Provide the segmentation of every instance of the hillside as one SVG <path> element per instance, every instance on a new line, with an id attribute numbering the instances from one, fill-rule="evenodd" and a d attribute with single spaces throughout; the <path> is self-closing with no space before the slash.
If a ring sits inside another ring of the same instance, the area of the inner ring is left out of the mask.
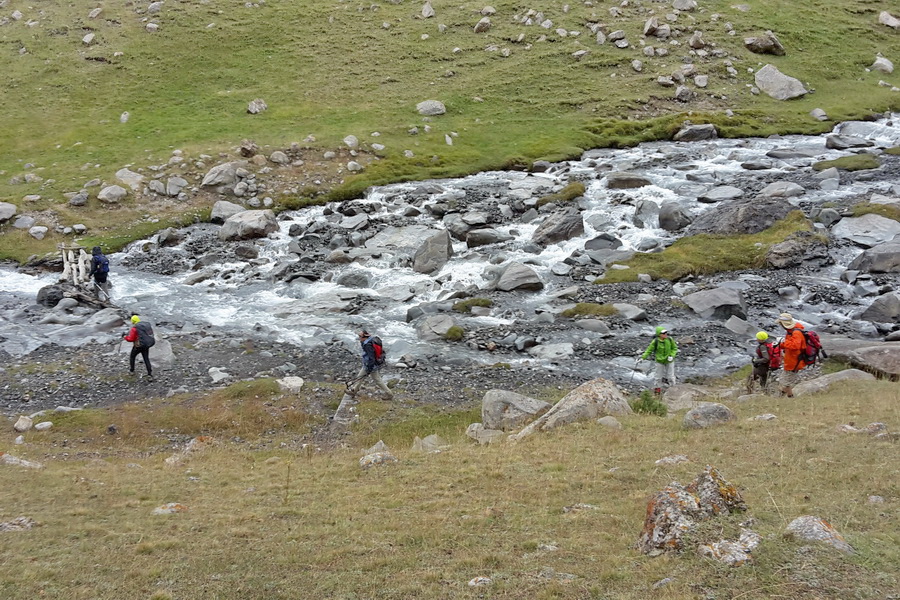
<path id="1" fill-rule="evenodd" d="M 891 599 L 900 591 L 900 538 L 895 524 L 900 516 L 896 441 L 840 431 L 839 424 L 882 422 L 893 432 L 900 421 L 898 386 L 887 382 L 847 382 L 828 391 L 791 400 L 763 397 L 733 406 L 738 420 L 706 431 L 683 429 L 680 414 L 670 419 L 646 415 L 620 416 L 621 431 L 590 421 L 539 434 L 518 443 L 478 446 L 462 433 L 479 412 L 443 410 L 400 398 L 390 405 L 365 398 L 360 407 L 361 422 L 335 451 L 314 442 L 324 427 L 311 406 L 339 391 L 319 382 L 295 395 L 280 393 L 271 381 L 261 380 L 205 395 L 122 405 L 115 408 L 48 415 L 55 423 L 48 432 L 26 432 L 24 446 L 4 445 L 10 455 L 44 463 L 39 471 L 1 464 L 0 597 L 11 600 L 39 597 L 98 600 L 127 598 L 160 600 L 222 598 L 544 598 Z M 747 512 L 712 520 L 689 534 L 683 553 L 649 557 L 635 549 L 649 498 L 673 480 L 686 484 L 710 464 L 742 494 Z M 763 538 L 747 566 L 729 567 L 695 553 L 698 544 L 736 536 L 740 522 Z M 855 550 L 846 554 L 824 545 L 782 537 L 787 524 L 803 514 L 828 519 Z M 363 471 L 358 464 L 361 450 L 383 439 L 400 461 Z M 440 435 L 450 444 L 437 454 L 410 451 L 414 436 Z M 155 515 L 154 508 L 179 502 L 176 514 Z M 659 458 L 682 454 L 689 462 L 661 464 Z M 186 453 L 186 443 L 200 433 L 211 434 Z M 489 585 L 469 587 L 475 577 L 490 577 Z M 20 525 L 37 527 L 7 532 L 16 517 Z M 753 420 L 764 412 L 775 415 L 774 420 Z M 2 435 L 7 443 L 15 435 L 9 427 Z"/>
<path id="2" fill-rule="evenodd" d="M 113 250 L 164 226 L 206 218 L 215 196 L 198 186 L 207 170 L 234 153 L 243 139 L 253 140 L 264 154 L 290 149 L 291 164 L 268 163 L 259 200 L 293 207 L 311 197 L 347 198 L 373 183 L 451 175 L 573 156 L 590 147 L 630 145 L 646 139 L 670 138 L 685 118 L 716 123 L 722 136 L 825 131 L 833 125 L 810 117 L 811 109 L 822 108 L 833 121 L 862 117 L 900 106 L 894 75 L 869 70 L 879 52 L 889 59 L 900 55 L 900 32 L 878 20 L 887 3 L 858 1 L 799 4 L 770 0 L 734 4 L 722 1 L 676 2 L 683 11 L 661 3 L 629 2 L 618 5 L 552 2 L 526 7 L 514 2 L 482 4 L 432 2 L 433 17 L 420 2 L 313 2 L 304 0 L 259 2 L 141 2 L 87 6 L 75 3 L 5 0 L 0 8 L 0 46 L 6 82 L 0 92 L 5 127 L 0 128 L 0 198 L 50 230 L 41 240 L 3 224 L 0 257 L 22 260 L 76 234 L 65 229 L 85 224 L 84 244 L 103 242 Z M 768 62 L 804 83 L 810 94 L 785 103 L 755 90 L 755 73 Z M 126 167 L 144 177 L 121 202 L 106 204 L 96 197 L 106 185 L 123 183 L 114 174 Z M 783 56 L 753 54 L 744 45 L 744 38 L 759 35 L 772 29 L 787 52 Z M 151 178 L 164 176 L 184 179 L 173 196 L 146 187 Z M 360 173 L 347 171 L 351 153 L 342 140 L 351 135 L 359 139 Z M 447 114 L 423 118 L 415 107 L 425 99 L 443 102 Z M 247 114 L 248 102 L 260 98 L 269 106 L 265 113 Z M 485 32 L 474 32 L 483 17 L 491 22 Z M 84 189 L 85 206 L 70 203 Z"/>

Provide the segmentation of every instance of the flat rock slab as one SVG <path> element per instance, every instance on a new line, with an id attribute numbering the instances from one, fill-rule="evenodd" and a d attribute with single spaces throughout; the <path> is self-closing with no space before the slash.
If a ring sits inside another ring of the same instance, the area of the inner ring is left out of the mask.
<path id="1" fill-rule="evenodd" d="M 841 381 L 856 380 L 875 380 L 876 378 L 872 375 L 863 371 L 855 369 L 849 369 L 839 372 L 821 376 L 799 384 L 794 387 L 793 390 L 795 396 L 802 396 L 826 391 L 833 385 Z"/>
<path id="2" fill-rule="evenodd" d="M 893 240 L 895 236 L 900 235 L 900 222 L 874 214 L 867 214 L 860 217 L 845 218 L 840 221 L 832 228 L 831 232 L 834 237 L 845 239 L 865 248 L 869 248 Z"/>

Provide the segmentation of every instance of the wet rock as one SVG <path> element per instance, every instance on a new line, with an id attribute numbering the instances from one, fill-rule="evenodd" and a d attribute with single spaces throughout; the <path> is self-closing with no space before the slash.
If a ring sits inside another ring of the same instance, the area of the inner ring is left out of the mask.
<path id="1" fill-rule="evenodd" d="M 648 316 L 646 311 L 643 309 L 634 305 L 626 303 L 613 303 L 613 306 L 620 315 L 631 321 L 642 321 L 647 320 Z"/>
<path id="2" fill-rule="evenodd" d="M 667 231 L 673 232 L 683 229 L 692 223 L 692 219 L 685 209 L 679 203 L 670 201 L 666 201 L 660 206 L 658 216 L 659 226 Z"/>
<path id="3" fill-rule="evenodd" d="M 787 526 L 784 536 L 794 538 L 803 541 L 812 541 L 824 543 L 846 553 L 854 553 L 853 548 L 844 538 L 830 523 L 819 517 L 807 515 L 795 519 Z"/>
<path id="4" fill-rule="evenodd" d="M 900 323 L 900 293 L 896 292 L 891 292 L 880 296 L 874 300 L 870 306 L 860 315 L 860 318 L 867 321 L 879 323 Z"/>
<path id="5" fill-rule="evenodd" d="M 456 322 L 454 318 L 448 315 L 439 314 L 429 316 L 420 323 L 417 328 L 417 332 L 420 338 L 425 341 L 434 341 L 443 340 L 450 328 L 456 326 Z"/>
<path id="6" fill-rule="evenodd" d="M 874 143 L 866 139 L 860 137 L 845 135 L 836 134 L 827 136 L 825 144 L 827 149 L 848 150 L 846 149 L 857 148 L 870 147 L 874 145 Z"/>
<path id="7" fill-rule="evenodd" d="M 692 429 L 703 429 L 720 425 L 736 420 L 736 416 L 729 408 L 722 404 L 716 403 L 710 403 L 703 405 L 694 407 L 685 414 L 682 423 L 685 428 Z"/>
<path id="8" fill-rule="evenodd" d="M 877 379 L 873 375 L 857 369 L 847 369 L 838 372 L 825 375 L 806 381 L 794 386 L 793 391 L 795 396 L 809 395 L 826 391 L 833 385 L 839 382 L 846 381 L 868 381 Z"/>
<path id="9" fill-rule="evenodd" d="M 690 226 L 687 233 L 693 235 L 700 233 L 731 234 L 736 233 L 758 233 L 770 227 L 776 222 L 786 217 L 794 208 L 785 200 L 780 198 L 762 199 L 739 199 L 719 203 L 699 216 Z"/>
<path id="10" fill-rule="evenodd" d="M 514 436 L 514 440 L 521 440 L 538 431 L 549 431 L 557 427 L 579 421 L 592 420 L 601 416 L 629 414 L 633 412 L 627 400 L 613 383 L 601 378 L 583 384 L 570 392 L 547 412 Z"/>
<path id="11" fill-rule="evenodd" d="M 482 422 L 485 428 L 507 431 L 519 428 L 551 408 L 549 403 L 506 390 L 489 390 L 482 399 Z"/>
<path id="12" fill-rule="evenodd" d="M 875 214 L 866 214 L 859 217 L 844 218 L 832 228 L 832 235 L 837 238 L 846 239 L 865 248 L 870 248 L 891 240 L 900 234 L 900 222 Z"/>
<path id="13" fill-rule="evenodd" d="M 636 227 L 656 227 L 659 223 L 659 218 L 660 206 L 651 200 L 640 199 L 635 205 L 635 212 L 632 221 Z"/>
<path id="14" fill-rule="evenodd" d="M 574 348 L 572 343 L 564 342 L 566 343 L 545 344 L 535 345 L 527 349 L 528 354 L 538 359 L 554 362 L 558 362 L 574 355 Z"/>
<path id="15" fill-rule="evenodd" d="M 481 229 L 475 229 L 468 232 L 465 239 L 468 248 L 473 248 L 512 240 L 514 237 L 491 228 L 483 228 Z"/>
<path id="16" fill-rule="evenodd" d="M 620 248 L 623 244 L 620 239 L 609 233 L 601 233 L 601 234 L 585 242 L 584 246 L 585 250 L 604 250 Z"/>
<path id="17" fill-rule="evenodd" d="M 850 263 L 848 269 L 855 270 L 865 273 L 896 273 L 900 272 L 900 236 L 895 236 L 895 239 L 875 245 L 865 251 Z"/>
<path id="18" fill-rule="evenodd" d="M 679 141 L 690 142 L 717 139 L 718 135 L 717 128 L 712 124 L 701 124 L 699 125 L 687 125 L 677 132 L 673 138 L 674 141 Z"/>
<path id="19" fill-rule="evenodd" d="M 496 284 L 496 289 L 507 292 L 515 290 L 526 290 L 537 291 L 543 289 L 544 285 L 539 276 L 533 269 L 521 263 L 513 262 L 503 271 Z"/>
<path id="20" fill-rule="evenodd" d="M 778 100 L 787 100 L 804 96 L 808 92 L 799 80 L 784 74 L 771 64 L 767 64 L 755 74 L 755 82 L 757 87 L 768 95 Z"/>
<path id="21" fill-rule="evenodd" d="M 453 255 L 452 245 L 450 235 L 448 231 L 444 230 L 433 235 L 426 239 L 416 252 L 413 258 L 413 270 L 418 273 L 428 274 L 440 271 Z"/>
<path id="22" fill-rule="evenodd" d="M 771 31 L 766 31 L 763 35 L 759 36 L 745 38 L 744 43 L 745 47 L 752 52 L 758 54 L 769 54 L 779 56 L 785 55 L 785 50 L 775 34 Z"/>
<path id="23" fill-rule="evenodd" d="M 742 293 L 738 290 L 730 288 L 717 288 L 710 290 L 705 290 L 686 295 L 682 299 L 694 312 L 704 318 L 714 318 L 724 320 L 732 316 L 736 316 L 742 319 L 747 319 L 747 307 Z"/>
<path id="24" fill-rule="evenodd" d="M 277 224 L 274 212 L 270 210 L 248 210 L 233 215 L 227 218 L 218 233 L 219 240 L 228 241 L 235 241 L 263 237 L 277 230 Z"/>
<path id="25" fill-rule="evenodd" d="M 731 186 L 717 186 L 698 196 L 697 201 L 704 203 L 713 203 L 740 198 L 745 193 L 742 189 Z"/>
<path id="26" fill-rule="evenodd" d="M 472 423 L 467 428 L 466 435 L 480 444 L 490 444 L 504 439 L 508 436 L 504 431 L 485 428 L 482 423 Z"/>
<path id="27" fill-rule="evenodd" d="M 536 229 L 532 237 L 533 242 L 542 246 L 546 246 L 571 239 L 584 234 L 585 229 L 583 218 L 580 212 L 573 208 L 568 208 L 552 214 Z"/>
<path id="28" fill-rule="evenodd" d="M 340 275 L 335 281 L 335 284 L 350 288 L 362 289 L 371 287 L 371 282 L 367 273 L 360 270 L 351 270 Z"/>
<path id="29" fill-rule="evenodd" d="M 651 185 L 653 184 L 649 179 L 643 176 L 632 173 L 624 172 L 611 172 L 606 175 L 607 189 L 633 189 Z"/>

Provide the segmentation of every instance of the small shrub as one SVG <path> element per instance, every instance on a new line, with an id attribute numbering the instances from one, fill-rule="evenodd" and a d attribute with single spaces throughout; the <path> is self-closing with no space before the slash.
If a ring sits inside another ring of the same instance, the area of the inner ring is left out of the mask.
<path id="1" fill-rule="evenodd" d="M 872 169 L 878 169 L 881 165 L 881 161 L 874 155 L 865 153 L 855 155 L 847 156 L 832 160 L 818 162 L 813 164 L 813 170 L 820 171 L 833 167 L 843 170 L 852 171 Z"/>
<path id="2" fill-rule="evenodd" d="M 470 298 L 458 302 L 453 305 L 453 310 L 462 313 L 470 313 L 473 306 L 482 307 L 491 307 L 493 304 L 492 300 L 485 298 Z"/>
<path id="3" fill-rule="evenodd" d="M 551 203 L 556 203 L 569 202 L 584 194 L 586 189 L 584 184 L 580 182 L 575 182 L 567 184 L 561 191 L 541 197 L 537 202 L 538 207 Z"/>
<path id="4" fill-rule="evenodd" d="M 572 318 L 586 316 L 613 316 L 618 312 L 611 304 L 584 303 L 578 303 L 576 306 L 565 310 L 559 314 L 563 317 Z"/>
<path id="5" fill-rule="evenodd" d="M 633 410 L 637 413 L 655 415 L 663 417 L 667 416 L 667 406 L 660 401 L 650 390 L 643 390 L 638 399 L 634 399 L 629 402 Z"/>
<path id="6" fill-rule="evenodd" d="M 464 335 L 464 329 L 456 324 L 448 329 L 445 335 L 445 339 L 449 341 L 460 341 Z"/>

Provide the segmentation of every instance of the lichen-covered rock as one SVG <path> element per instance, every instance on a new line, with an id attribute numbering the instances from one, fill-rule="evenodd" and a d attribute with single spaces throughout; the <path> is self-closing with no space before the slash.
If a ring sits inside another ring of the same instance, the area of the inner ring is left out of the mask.
<path id="1" fill-rule="evenodd" d="M 818 541 L 829 545 L 843 552 L 850 553 L 854 552 L 853 548 L 835 528 L 827 521 L 819 517 L 808 515 L 795 518 L 787 527 L 785 531 L 785 536 L 805 541 Z"/>
<path id="2" fill-rule="evenodd" d="M 694 407 L 686 413 L 683 419 L 683 427 L 691 429 L 700 429 L 707 428 L 719 425 L 735 420 L 737 416 L 726 406 L 719 403 L 706 403 L 702 405 Z"/>
<path id="3" fill-rule="evenodd" d="M 559 426 L 579 421 L 592 420 L 601 416 L 630 414 L 633 412 L 625 397 L 613 383 L 601 378 L 599 378 L 581 385 L 570 392 L 547 412 L 510 439 L 520 440 L 538 431 L 548 431 Z"/>
<path id="4" fill-rule="evenodd" d="M 13 466 L 19 466 L 24 468 L 37 469 L 43 469 L 43 464 L 22 459 L 0 451 L 0 464 L 3 464 Z"/>
<path id="5" fill-rule="evenodd" d="M 168 515 L 180 513 L 187 512 L 188 508 L 184 505 L 180 503 L 168 503 L 154 509 L 152 513 L 154 515 Z"/>
<path id="6" fill-rule="evenodd" d="M 467 428 L 466 435 L 481 444 L 489 444 L 507 437 L 506 433 L 500 430 L 490 429 L 485 428 L 482 423 L 472 423 Z"/>
<path id="7" fill-rule="evenodd" d="M 707 516 L 711 517 L 738 511 L 746 510 L 746 505 L 740 493 L 735 486 L 723 478 L 716 468 L 708 465 L 704 471 L 686 489 L 697 497 L 700 510 Z"/>
<path id="8" fill-rule="evenodd" d="M 384 451 L 386 452 L 378 452 L 364 456 L 359 461 L 359 466 L 363 469 L 368 469 L 376 466 L 392 464 L 398 462 L 398 460 L 392 453 Z"/>
<path id="9" fill-rule="evenodd" d="M 699 548 L 700 554 L 714 559 L 724 563 L 730 566 L 741 566 L 749 562 L 751 559 L 750 553 L 758 546 L 761 540 L 761 536 L 755 532 L 743 528 L 737 541 L 725 540 L 708 544 L 702 544 Z"/>

